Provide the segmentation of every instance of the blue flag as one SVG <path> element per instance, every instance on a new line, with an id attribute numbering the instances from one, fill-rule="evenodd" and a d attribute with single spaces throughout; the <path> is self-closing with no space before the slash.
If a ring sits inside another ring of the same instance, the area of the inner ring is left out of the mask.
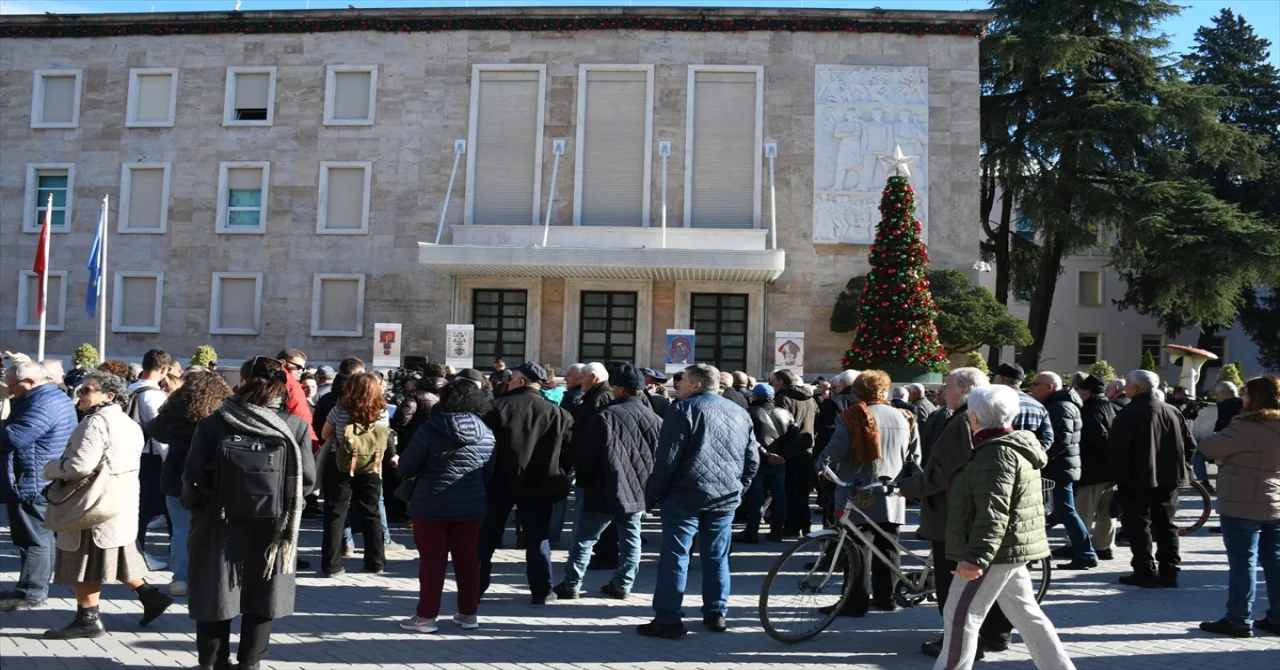
<path id="1" fill-rule="evenodd" d="M 89 282 L 85 306 L 89 316 L 95 316 L 101 292 L 101 285 L 103 268 L 101 266 L 101 251 L 106 231 L 106 210 L 104 206 L 98 225 L 86 266 L 89 271 Z"/>

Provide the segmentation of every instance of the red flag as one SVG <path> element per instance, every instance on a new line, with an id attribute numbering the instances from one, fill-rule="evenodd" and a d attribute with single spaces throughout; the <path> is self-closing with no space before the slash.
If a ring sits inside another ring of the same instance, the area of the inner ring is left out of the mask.
<path id="1" fill-rule="evenodd" d="M 37 294 L 37 306 L 36 313 L 37 317 L 43 314 L 45 309 L 44 300 L 44 290 L 47 272 L 47 260 L 51 226 L 52 210 L 52 197 L 50 197 L 41 231 L 33 270 L 37 275 L 40 287 Z"/>

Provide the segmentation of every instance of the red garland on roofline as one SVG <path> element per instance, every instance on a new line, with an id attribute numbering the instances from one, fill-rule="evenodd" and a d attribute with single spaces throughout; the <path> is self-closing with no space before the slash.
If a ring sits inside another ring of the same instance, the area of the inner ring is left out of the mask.
<path id="1" fill-rule="evenodd" d="M 61 38 L 235 34 L 298 34 L 355 31 L 401 32 L 435 32 L 473 30 L 528 32 L 599 30 L 632 30 L 686 32 L 743 32 L 747 31 L 800 32 L 894 33 L 923 37 L 929 35 L 949 35 L 981 37 L 985 34 L 985 23 L 936 23 L 845 19 L 713 18 L 661 18 L 637 16 L 609 16 L 605 17 L 543 18 L 466 17 L 456 18 L 353 19 L 313 19 L 289 20 L 248 18 L 225 21 L 157 24 L 138 22 L 87 25 L 53 19 L 38 25 L 0 25 L 0 38 Z"/>

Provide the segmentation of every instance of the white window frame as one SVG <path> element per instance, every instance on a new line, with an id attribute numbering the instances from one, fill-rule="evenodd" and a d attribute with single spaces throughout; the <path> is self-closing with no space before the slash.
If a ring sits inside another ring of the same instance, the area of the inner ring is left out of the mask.
<path id="1" fill-rule="evenodd" d="M 133 333 L 161 333 L 164 278 L 164 271 L 116 271 L 114 275 L 112 302 L 112 332 Z M 137 278 L 140 277 L 156 278 L 156 295 L 154 307 L 154 320 L 156 326 L 152 328 L 120 325 L 125 305 L 123 299 L 123 286 L 125 278 Z"/>
<path id="2" fill-rule="evenodd" d="M 316 235 L 364 235 L 369 233 L 370 221 L 372 165 L 372 161 L 321 161 L 320 166 L 318 193 L 318 212 L 316 228 Z M 363 192 L 363 207 L 361 221 L 361 227 L 357 229 L 339 229 L 335 230 L 327 228 L 327 209 L 329 170 L 334 168 L 341 169 L 360 168 L 364 169 Z"/>
<path id="3" fill-rule="evenodd" d="M 573 226 L 580 226 L 582 215 L 583 154 L 586 129 L 586 105 L 587 77 L 589 71 L 642 71 L 646 73 L 646 87 L 644 134 L 643 187 L 641 226 L 646 229 L 650 226 L 651 208 L 652 148 L 655 65 L 651 64 L 580 64 L 579 69 L 576 127 Z"/>
<path id="4" fill-rule="evenodd" d="M 261 333 L 264 275 L 260 272 L 214 272 L 212 275 L 209 326 L 209 334 L 234 335 L 257 335 Z M 220 281 L 224 279 L 254 279 L 256 283 L 254 308 L 255 318 L 255 326 L 249 329 L 222 327 L 219 320 L 222 297 L 222 287 Z"/>
<path id="5" fill-rule="evenodd" d="M 1092 335 L 1096 337 L 1096 348 L 1095 361 L 1091 365 L 1104 360 L 1103 347 L 1104 345 L 1102 332 L 1091 332 L 1084 331 L 1076 333 L 1075 347 L 1076 361 L 1076 365 L 1085 365 L 1080 362 L 1081 351 L 1080 353 L 1080 337 L 1084 335 Z"/>
<path id="6" fill-rule="evenodd" d="M 270 174 L 270 161 L 240 161 L 238 162 L 223 162 L 219 164 L 219 172 L 216 211 L 216 234 L 265 234 L 267 226 Z M 227 218 L 229 214 L 227 201 L 229 194 L 229 170 L 238 168 L 260 168 L 262 176 L 262 195 L 260 208 L 261 212 L 258 226 L 254 228 L 232 228 L 227 225 Z"/>
<path id="7" fill-rule="evenodd" d="M 60 228 L 51 226 L 51 233 L 58 234 L 71 232 L 72 224 L 72 210 L 74 202 L 75 172 L 75 163 L 29 163 L 27 165 L 22 229 L 24 233 L 39 233 L 43 225 L 42 217 L 37 216 L 35 210 L 40 205 L 36 202 L 38 198 L 38 172 L 42 170 L 67 170 L 67 193 L 64 219 L 65 225 Z"/>
<path id="8" fill-rule="evenodd" d="M 1087 270 L 1084 269 L 1076 271 L 1076 307 L 1096 308 L 1103 307 L 1106 303 L 1106 299 L 1104 291 L 1105 287 L 1104 273 L 1101 269 L 1097 270 Z M 1082 294 L 1080 289 L 1081 283 L 1081 275 L 1085 273 L 1096 273 L 1099 301 L 1097 304 L 1086 304 L 1082 302 Z"/>
<path id="9" fill-rule="evenodd" d="M 227 127 L 264 127 L 273 125 L 275 96 L 277 77 L 277 68 L 273 66 L 231 66 L 226 69 L 226 80 L 224 98 L 224 110 L 223 125 Z M 236 77 L 241 74 L 269 74 L 266 120 L 236 120 L 235 112 Z"/>
<path id="10" fill-rule="evenodd" d="M 15 321 L 15 329 L 21 331 L 39 331 L 39 326 L 38 322 L 30 324 L 24 323 L 24 317 L 35 296 L 29 295 L 27 288 L 29 279 L 38 277 L 36 272 L 29 270 L 21 270 L 19 276 L 17 311 Z M 65 328 L 66 306 L 68 274 L 66 270 L 48 270 L 48 277 L 60 277 L 59 304 L 60 308 L 55 322 L 51 311 L 46 319 L 46 330 L 62 332 Z"/>
<path id="11" fill-rule="evenodd" d="M 761 225 L 762 172 L 764 133 L 764 66 L 738 65 L 692 65 L 688 65 L 686 111 L 684 200 L 683 225 L 687 228 L 692 227 L 692 214 L 693 202 L 691 196 L 693 185 L 694 122 L 695 98 L 695 74 L 700 71 L 717 71 L 751 73 L 756 74 L 756 127 L 754 141 L 755 162 L 754 166 L 753 229 L 759 229 Z"/>
<path id="12" fill-rule="evenodd" d="M 176 101 L 178 85 L 179 68 L 134 68 L 130 69 L 126 115 L 126 127 L 134 128 L 173 127 L 176 121 Z M 141 76 L 165 74 L 170 75 L 169 113 L 167 121 L 143 121 L 135 120 L 137 109 L 139 90 L 139 80 Z"/>
<path id="13" fill-rule="evenodd" d="M 83 78 L 83 71 L 78 69 L 41 69 L 34 72 L 31 118 L 31 129 L 60 129 L 77 128 L 79 120 Z M 70 122 L 47 122 L 43 120 L 45 77 L 62 77 L 75 76 L 75 89 L 73 100 L 72 118 Z"/>
<path id="14" fill-rule="evenodd" d="M 541 192 L 543 153 L 545 138 L 545 123 L 547 80 L 547 64 L 473 64 L 472 71 L 470 97 L 469 125 L 466 158 L 466 181 L 467 185 L 464 201 L 464 225 L 474 225 L 475 148 L 477 139 L 480 84 L 480 72 L 487 70 L 510 71 L 537 71 L 539 75 L 535 147 L 535 163 L 533 191 L 530 225 L 539 225 L 541 216 Z"/>
<path id="15" fill-rule="evenodd" d="M 361 64 L 349 65 L 342 65 L 328 65 L 326 71 L 326 79 L 323 118 L 323 124 L 327 126 L 373 126 L 376 122 L 376 95 L 378 88 L 378 64 Z M 345 72 L 366 72 L 370 74 L 369 113 L 367 120 L 349 119 L 335 119 L 333 115 L 336 91 L 336 74 Z"/>
<path id="16" fill-rule="evenodd" d="M 171 179 L 171 163 L 165 162 L 153 163 L 126 163 L 122 165 L 120 199 L 117 219 L 118 225 L 117 232 L 128 234 L 165 234 L 167 230 L 167 218 L 169 206 Z M 133 228 L 129 222 L 129 212 L 131 200 L 132 180 L 132 172 L 136 169 L 163 169 L 160 220 L 158 228 Z"/>
<path id="17" fill-rule="evenodd" d="M 364 273 L 315 273 L 313 277 L 311 336 L 316 337 L 363 337 L 366 277 Z M 356 313 L 357 329 L 350 331 L 335 331 L 323 330 L 320 326 L 322 292 L 322 284 L 324 280 L 353 280 L 358 280 Z"/>

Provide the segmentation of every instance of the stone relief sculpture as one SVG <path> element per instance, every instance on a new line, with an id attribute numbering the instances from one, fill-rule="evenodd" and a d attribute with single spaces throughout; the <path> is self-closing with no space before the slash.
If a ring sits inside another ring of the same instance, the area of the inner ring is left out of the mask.
<path id="1" fill-rule="evenodd" d="M 888 174 L 878 156 L 892 153 L 896 144 L 905 154 L 919 157 L 912 165 L 912 184 L 917 193 L 917 215 L 927 230 L 928 155 L 928 69 L 919 66 L 849 65 L 817 65 L 815 71 L 814 242 L 868 244 L 874 240 L 880 194 Z"/>

